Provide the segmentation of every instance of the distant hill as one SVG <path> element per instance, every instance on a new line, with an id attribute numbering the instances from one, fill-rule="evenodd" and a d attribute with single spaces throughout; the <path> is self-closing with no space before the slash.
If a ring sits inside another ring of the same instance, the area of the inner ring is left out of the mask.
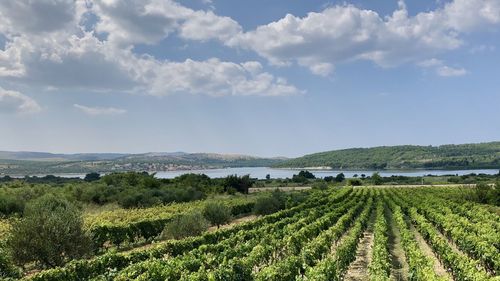
<path id="1" fill-rule="evenodd" d="M 272 166 L 284 160 L 284 158 L 265 158 L 245 155 L 233 154 L 169 152 L 158 152 L 138 154 L 97 153 L 81 154 L 56 154 L 41 152 L 12 152 L 0 151 L 0 174 L 13 174 L 17 175 L 32 174 L 71 173 L 103 172 L 124 171 L 146 171 L 150 172 L 172 170 L 180 170 L 216 168 L 235 167 L 249 167 Z"/>
<path id="2" fill-rule="evenodd" d="M 126 156 L 128 154 L 110 153 L 90 153 L 68 154 L 56 154 L 44 152 L 30 152 L 24 151 L 16 152 L 4 151 L 0 151 L 0 159 L 13 160 L 21 160 L 44 161 L 84 161 L 107 160 L 111 160 Z"/>
<path id="3" fill-rule="evenodd" d="M 295 168 L 328 166 L 334 169 L 449 169 L 500 168 L 500 142 L 489 142 L 487 143 L 432 146 L 417 146 L 413 145 L 391 146 L 385 146 L 369 148 L 355 148 L 316 153 L 292 159 L 278 163 L 273 167 L 290 168 Z"/>

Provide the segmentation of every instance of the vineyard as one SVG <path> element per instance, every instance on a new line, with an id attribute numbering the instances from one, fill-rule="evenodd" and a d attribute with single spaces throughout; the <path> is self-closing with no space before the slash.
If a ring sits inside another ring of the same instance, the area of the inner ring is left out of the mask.
<path id="1" fill-rule="evenodd" d="M 185 203 L 178 203 L 155 207 L 140 209 L 122 209 L 104 212 L 85 216 L 85 224 L 93 236 L 94 243 L 99 246 L 103 245 L 107 242 L 117 246 L 127 243 L 136 243 L 143 240 L 148 241 L 158 236 L 162 231 L 166 223 L 170 221 L 176 215 L 182 212 L 199 209 L 207 202 L 213 201 L 209 199 L 208 200 Z M 255 197 L 244 198 L 242 197 L 236 197 L 224 200 L 225 204 L 231 208 L 232 215 L 238 215 L 251 212 L 255 202 Z"/>
<path id="2" fill-rule="evenodd" d="M 463 203 L 455 200 L 451 188 L 343 188 L 330 191 L 312 192 L 307 201 L 299 205 L 231 227 L 180 240 L 169 240 L 147 249 L 122 253 L 113 252 L 88 260 L 73 261 L 63 267 L 44 271 L 25 278 L 27 280 L 225 280 L 500 280 L 500 215 L 496 207 L 474 203 Z"/>

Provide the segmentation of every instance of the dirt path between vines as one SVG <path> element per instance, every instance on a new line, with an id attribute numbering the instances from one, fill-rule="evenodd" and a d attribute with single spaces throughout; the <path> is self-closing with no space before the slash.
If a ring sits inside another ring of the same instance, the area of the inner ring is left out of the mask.
<path id="1" fill-rule="evenodd" d="M 345 275 L 344 280 L 349 281 L 358 281 L 369 280 L 369 272 L 368 267 L 372 259 L 372 251 L 374 240 L 374 236 L 373 229 L 376 217 L 375 211 L 372 212 L 367 228 L 363 233 L 362 237 L 359 241 L 356 251 L 356 256 L 355 260 L 351 263 Z"/>
<path id="2" fill-rule="evenodd" d="M 392 213 L 389 209 L 386 209 L 386 216 L 388 223 L 389 232 L 388 233 L 388 245 L 389 251 L 391 258 L 391 271 L 390 276 L 391 280 L 396 281 L 407 281 L 408 279 L 409 266 L 406 260 L 406 256 L 403 248 L 401 242 L 401 237 L 399 229 L 396 224 L 393 218 Z"/>
<path id="3" fill-rule="evenodd" d="M 444 266 L 443 266 L 430 246 L 425 240 L 420 233 L 416 230 L 414 226 L 410 222 L 410 230 L 414 233 L 416 240 L 420 247 L 423 253 L 429 257 L 430 257 L 433 262 L 433 267 L 436 274 L 445 278 L 448 280 L 453 280 L 449 272 L 447 272 Z"/>

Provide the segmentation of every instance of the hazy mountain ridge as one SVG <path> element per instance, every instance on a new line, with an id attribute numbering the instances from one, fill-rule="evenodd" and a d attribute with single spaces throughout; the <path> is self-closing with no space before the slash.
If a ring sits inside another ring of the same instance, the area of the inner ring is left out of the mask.
<path id="1" fill-rule="evenodd" d="M 144 171 L 153 172 L 158 171 L 202 169 L 236 167 L 264 167 L 287 168 L 324 167 L 335 169 L 478 169 L 486 168 L 500 169 L 500 142 L 489 142 L 485 143 L 432 146 L 405 145 L 395 146 L 384 146 L 368 148 L 354 148 L 322 152 L 291 159 L 280 157 L 268 158 L 237 154 L 199 153 L 173 152 L 153 152 L 138 154 L 99 153 L 57 154 L 41 152 L 16 152 L 0 151 L 0 174 L 36 174 L 59 173 L 83 173 L 95 171 L 100 172 Z"/>
<path id="2" fill-rule="evenodd" d="M 155 152 L 139 154 L 128 154 L 108 153 L 56 154 L 41 152 L 0 152 L 0 174 L 35 174 L 58 173 L 83 173 L 95 171 L 101 172 L 126 171 L 147 171 L 152 172 L 159 171 L 201 169 L 235 167 L 247 167 L 270 166 L 274 165 L 286 158 L 268 158 L 245 155 L 235 154 L 199 153 L 173 152 Z"/>

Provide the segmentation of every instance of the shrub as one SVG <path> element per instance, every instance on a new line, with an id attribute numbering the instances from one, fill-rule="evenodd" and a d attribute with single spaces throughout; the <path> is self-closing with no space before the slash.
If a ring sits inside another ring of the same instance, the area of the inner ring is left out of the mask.
<path id="1" fill-rule="evenodd" d="M 202 214 L 197 212 L 188 213 L 176 216 L 173 220 L 166 225 L 161 235 L 161 239 L 179 239 L 191 236 L 195 236 L 200 235 L 203 231 L 207 230 L 209 224 Z"/>
<path id="2" fill-rule="evenodd" d="M 271 214 L 285 208 L 286 202 L 286 197 L 282 191 L 276 190 L 269 195 L 265 195 L 258 198 L 255 204 L 254 209 L 254 213 L 257 215 L 264 215 Z"/>
<path id="3" fill-rule="evenodd" d="M 360 186 L 364 183 L 359 179 L 348 179 L 347 184 L 349 186 Z"/>
<path id="4" fill-rule="evenodd" d="M 319 181 L 321 182 L 316 182 L 312 185 L 312 189 L 323 190 L 324 190 L 328 189 L 328 185 L 323 181 Z"/>
<path id="5" fill-rule="evenodd" d="M 8 252 L 4 247 L 6 245 L 2 245 L 1 240 L 0 243 L 0 279 L 5 278 L 19 278 L 20 276 L 20 270 L 14 266 L 11 255 Z"/>
<path id="6" fill-rule="evenodd" d="M 10 237 L 7 242 L 15 262 L 21 265 L 30 262 L 36 262 L 46 267 L 52 267 L 59 266 L 72 259 L 81 258 L 91 252 L 91 240 L 87 234 L 83 229 L 83 221 L 80 210 L 75 206 L 69 202 L 63 199 L 57 198 L 53 195 L 47 194 L 27 204 L 23 218 L 13 224 Z"/>
<path id="7" fill-rule="evenodd" d="M 382 178 L 378 172 L 376 172 L 372 174 L 371 178 L 374 185 L 381 185 L 383 183 L 383 179 Z"/>
<path id="8" fill-rule="evenodd" d="M 209 221 L 212 225 L 216 225 L 219 228 L 221 224 L 222 225 L 228 223 L 231 219 L 231 209 L 227 206 L 219 202 L 209 202 L 204 205 L 202 212 L 202 213 L 205 219 Z"/>

